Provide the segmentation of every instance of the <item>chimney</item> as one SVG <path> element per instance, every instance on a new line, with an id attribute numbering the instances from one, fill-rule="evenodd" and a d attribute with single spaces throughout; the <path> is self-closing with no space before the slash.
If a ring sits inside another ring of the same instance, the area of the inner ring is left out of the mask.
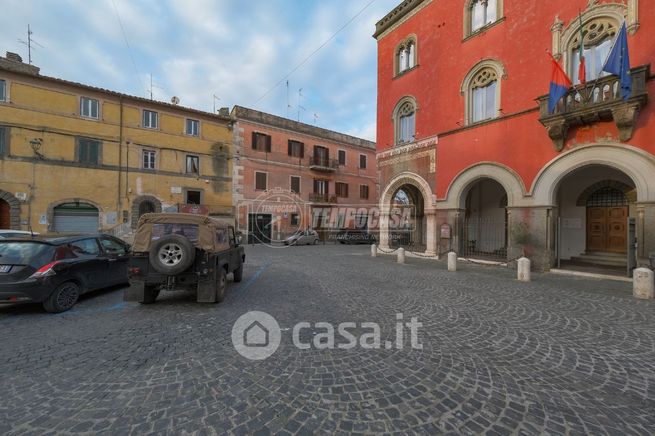
<path id="1" fill-rule="evenodd" d="M 229 117 L 229 108 L 227 107 L 224 107 L 220 108 L 218 113 L 219 113 L 220 116 Z"/>
<path id="2" fill-rule="evenodd" d="M 6 59 L 14 62 L 23 63 L 22 58 L 19 54 L 11 52 L 6 52 Z"/>
<path id="3" fill-rule="evenodd" d="M 24 63 L 21 56 L 15 53 L 11 52 L 6 52 L 6 57 L 0 57 L 0 68 L 11 71 L 32 75 L 39 75 L 40 68 L 29 64 Z"/>

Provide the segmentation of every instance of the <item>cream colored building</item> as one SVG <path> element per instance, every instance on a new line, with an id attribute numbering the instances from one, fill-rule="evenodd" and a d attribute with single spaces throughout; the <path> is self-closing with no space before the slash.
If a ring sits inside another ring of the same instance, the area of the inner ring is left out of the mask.
<path id="1" fill-rule="evenodd" d="M 228 113 L 212 114 L 176 105 L 145 99 L 42 75 L 36 67 L 23 63 L 19 56 L 7 52 L 7 58 L 0 57 L 0 228 L 31 229 L 38 232 L 103 230 L 119 235 L 129 232 L 141 214 L 150 211 L 187 211 L 227 217 L 233 216 L 232 200 L 231 155 L 232 124 Z"/>

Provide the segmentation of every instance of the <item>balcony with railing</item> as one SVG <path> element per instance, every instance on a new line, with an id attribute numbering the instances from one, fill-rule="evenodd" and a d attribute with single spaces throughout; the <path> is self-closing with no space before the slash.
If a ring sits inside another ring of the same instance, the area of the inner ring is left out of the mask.
<path id="1" fill-rule="evenodd" d="M 311 170 L 323 172 L 333 172 L 337 170 L 339 166 L 339 163 L 337 159 L 331 159 L 326 157 L 318 156 L 310 157 L 309 165 Z"/>
<path id="2" fill-rule="evenodd" d="M 309 196 L 309 200 L 310 202 L 319 203 L 327 203 L 336 204 L 337 202 L 337 197 L 333 195 L 317 193 L 310 193 Z"/>
<path id="3" fill-rule="evenodd" d="M 646 85 L 650 72 L 650 64 L 633 68 L 630 72 L 632 80 L 632 95 L 626 101 L 622 98 L 620 90 L 620 78 L 614 75 L 603 77 L 598 80 L 571 89 L 560 101 L 552 114 L 548 112 L 548 95 L 542 96 L 537 99 L 540 107 L 540 121 L 546 128 L 550 137 L 559 152 L 563 149 L 569 130 L 574 127 L 588 125 L 601 121 L 614 121 L 619 131 L 619 137 L 621 141 L 627 141 L 632 137 L 639 112 L 648 100 Z"/>

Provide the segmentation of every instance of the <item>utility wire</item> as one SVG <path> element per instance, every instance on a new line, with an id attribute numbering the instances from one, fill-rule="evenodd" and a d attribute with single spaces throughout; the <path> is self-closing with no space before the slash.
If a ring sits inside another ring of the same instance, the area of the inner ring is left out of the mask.
<path id="1" fill-rule="evenodd" d="M 124 39 L 125 44 L 126 44 L 131 61 L 135 71 L 137 75 L 137 78 L 139 82 L 139 88 L 145 91 L 146 87 L 143 84 L 140 73 L 132 53 L 132 50 L 121 19 L 115 0 L 112 0 L 112 2 Z"/>
<path id="2" fill-rule="evenodd" d="M 377 0 L 372 0 L 367 4 L 341 27 L 316 49 L 298 64 L 286 75 L 281 79 L 272 87 L 261 96 L 255 103 L 256 105 L 270 94 L 274 90 L 283 83 L 295 72 L 300 68 L 308 61 L 317 53 L 327 45 L 341 32 L 346 28 L 354 21 L 367 9 Z"/>

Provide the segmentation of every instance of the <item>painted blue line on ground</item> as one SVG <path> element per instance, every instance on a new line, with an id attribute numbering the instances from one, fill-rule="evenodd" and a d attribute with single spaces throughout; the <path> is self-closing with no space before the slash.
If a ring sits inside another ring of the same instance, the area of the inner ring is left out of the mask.
<path id="1" fill-rule="evenodd" d="M 263 272 L 271 266 L 271 263 L 268 263 L 259 268 L 247 282 L 243 284 L 238 288 L 238 292 L 242 292 L 248 289 L 252 284 L 259 279 L 259 278 L 263 273 Z"/>

